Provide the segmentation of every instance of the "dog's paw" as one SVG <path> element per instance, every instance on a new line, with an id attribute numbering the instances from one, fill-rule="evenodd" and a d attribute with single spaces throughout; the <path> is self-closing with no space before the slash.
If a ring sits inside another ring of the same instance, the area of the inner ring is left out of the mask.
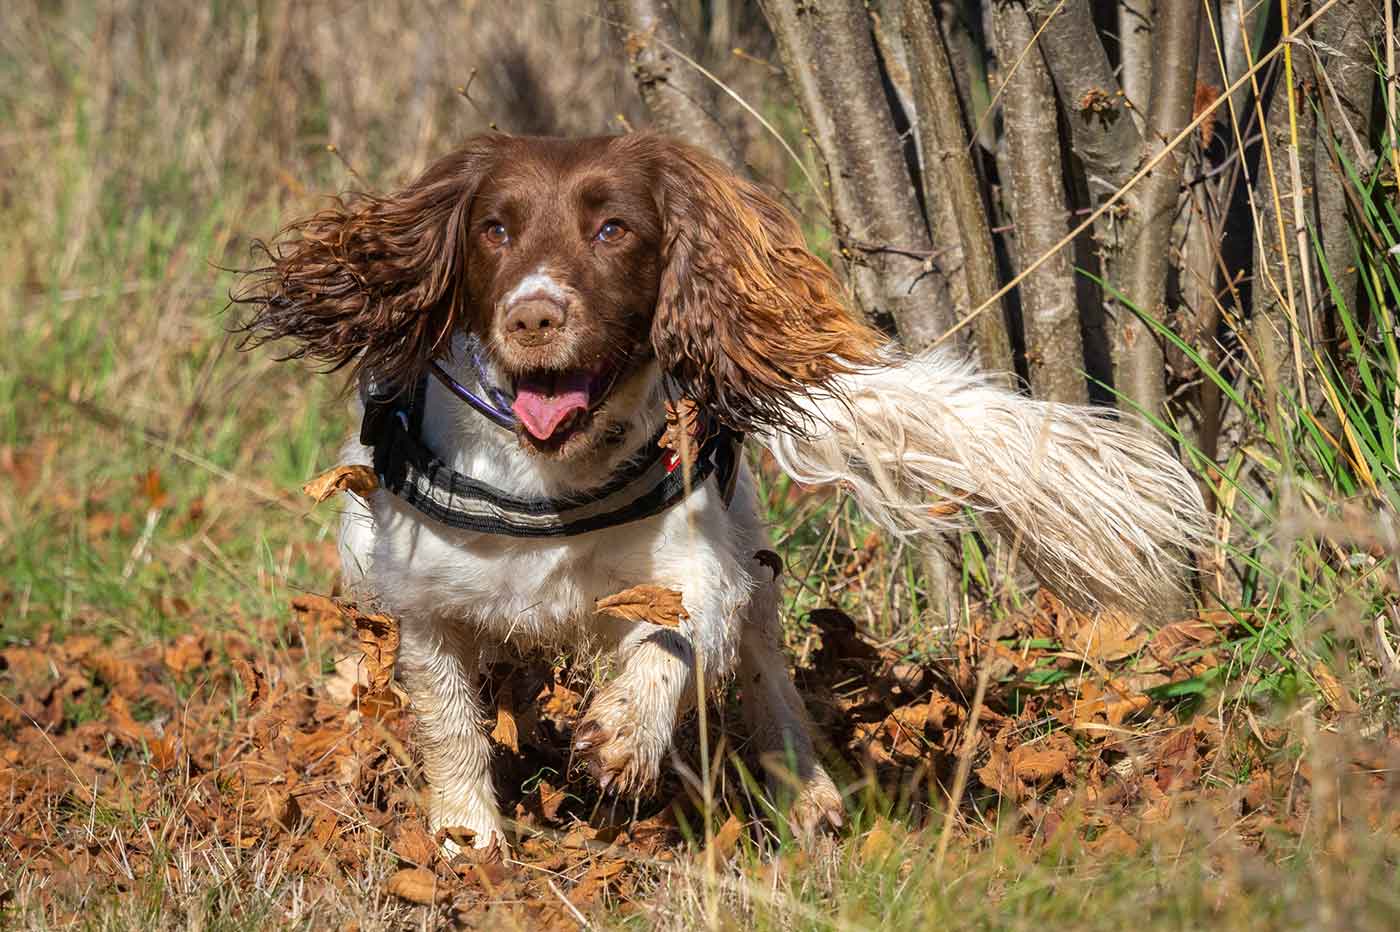
<path id="1" fill-rule="evenodd" d="M 429 825 L 438 840 L 444 855 L 450 859 L 466 851 L 480 856 L 493 850 L 503 854 L 508 851 L 509 843 L 499 816 L 493 805 L 484 807 L 478 799 L 465 804 L 460 801 L 455 806 L 435 798 L 430 810 Z"/>
<path id="2" fill-rule="evenodd" d="M 844 825 L 844 806 L 841 793 L 824 770 L 818 767 L 804 783 L 801 789 L 788 808 L 788 821 L 794 836 L 804 848 L 811 849 L 821 837 L 838 831 Z"/>
<path id="3" fill-rule="evenodd" d="M 666 742 L 657 740 L 635 725 L 625 713 L 625 708 L 606 703 L 598 703 L 581 720 L 574 733 L 573 750 L 575 760 L 583 764 L 602 790 L 620 795 L 638 795 L 649 789 L 659 777 L 661 761 L 666 749 Z"/>

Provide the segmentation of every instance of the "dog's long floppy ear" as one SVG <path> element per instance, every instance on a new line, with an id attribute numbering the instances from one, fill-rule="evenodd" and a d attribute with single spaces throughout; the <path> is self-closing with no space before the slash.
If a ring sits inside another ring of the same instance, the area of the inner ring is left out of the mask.
<path id="1" fill-rule="evenodd" d="M 800 227 L 787 210 L 753 184 L 733 174 L 719 162 L 686 145 L 648 135 L 637 142 L 652 151 L 663 224 L 663 271 L 651 338 L 660 363 L 679 383 L 683 393 L 736 428 L 799 428 L 791 396 L 827 387 L 833 377 L 876 362 L 883 339 L 846 309 L 839 284 L 830 269 L 807 249 Z"/>
<path id="2" fill-rule="evenodd" d="M 387 382 L 408 385 L 432 358 L 446 349 L 450 336 L 466 316 L 465 227 L 473 193 L 488 172 L 503 137 L 488 135 L 472 138 L 462 148 L 436 162 L 400 191 L 387 195 L 364 194 L 335 199 L 332 206 L 288 225 L 272 243 L 256 243 L 269 260 L 265 266 L 251 271 L 230 300 L 246 310 L 237 324 L 245 347 L 285 338 L 292 343 L 284 358 L 310 358 L 333 370 L 349 366 L 368 369 Z"/>

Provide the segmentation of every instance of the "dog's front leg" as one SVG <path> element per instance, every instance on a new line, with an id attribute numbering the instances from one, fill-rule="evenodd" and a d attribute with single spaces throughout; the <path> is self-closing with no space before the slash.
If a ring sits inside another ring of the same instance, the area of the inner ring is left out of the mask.
<path id="1" fill-rule="evenodd" d="M 603 789 L 623 794 L 635 794 L 655 782 L 662 761 L 669 748 L 678 717 L 694 702 L 695 652 L 690 638 L 683 631 L 643 622 L 613 626 L 618 637 L 618 653 L 622 670 L 602 689 L 575 730 L 574 751 Z"/>
<path id="2" fill-rule="evenodd" d="M 461 828 L 473 833 L 473 845 L 479 849 L 505 843 L 490 773 L 490 746 L 479 689 L 480 650 L 472 635 L 457 624 L 437 621 L 403 623 L 402 640 L 398 674 L 409 695 L 417 718 L 416 740 L 422 757 L 430 793 L 429 822 L 431 829 Z M 445 843 L 450 852 L 457 847 L 450 839 Z"/>
<path id="3" fill-rule="evenodd" d="M 739 651 L 739 682 L 742 693 L 744 716 L 768 777 L 769 789 L 775 798 L 787 801 L 786 813 L 794 834 L 803 844 L 811 844 L 821 830 L 838 828 L 844 823 L 842 795 L 821 764 L 814 746 L 812 727 L 789 670 L 782 639 L 776 582 L 759 586 L 748 608 Z"/>

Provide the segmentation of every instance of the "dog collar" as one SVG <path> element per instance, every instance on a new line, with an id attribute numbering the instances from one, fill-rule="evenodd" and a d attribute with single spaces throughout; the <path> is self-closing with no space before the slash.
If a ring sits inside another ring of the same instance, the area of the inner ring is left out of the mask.
<path id="1" fill-rule="evenodd" d="M 411 393 L 392 392 L 369 377 L 360 381 L 364 408 L 359 441 L 373 449 L 373 466 L 382 486 L 428 517 L 455 529 L 520 538 L 539 538 L 572 536 L 641 520 L 668 510 L 715 474 L 726 508 L 731 500 L 737 477 L 744 435 L 722 425 L 710 425 L 688 465 L 674 452 L 659 445 L 664 431 L 654 437 L 599 488 L 562 498 L 535 498 L 512 495 L 450 468 L 421 440 L 421 424 L 427 384 L 427 376 L 420 378 Z M 507 426 L 454 389 L 453 393 L 498 426 Z"/>

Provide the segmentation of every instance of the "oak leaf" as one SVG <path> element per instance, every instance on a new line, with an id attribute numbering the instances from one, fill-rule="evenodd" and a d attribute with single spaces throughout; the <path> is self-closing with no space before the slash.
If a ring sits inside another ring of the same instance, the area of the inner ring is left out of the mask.
<path id="1" fill-rule="evenodd" d="M 339 492 L 349 492 L 361 496 L 365 496 L 379 487 L 378 478 L 373 469 L 364 465 L 354 464 L 337 466 L 317 476 L 303 485 L 302 490 L 318 504 Z"/>
<path id="2" fill-rule="evenodd" d="M 667 627 L 677 627 L 689 617 L 682 603 L 682 595 L 680 591 L 657 585 L 640 585 L 597 600 L 595 604 L 595 611 L 630 621 L 645 621 Z"/>

